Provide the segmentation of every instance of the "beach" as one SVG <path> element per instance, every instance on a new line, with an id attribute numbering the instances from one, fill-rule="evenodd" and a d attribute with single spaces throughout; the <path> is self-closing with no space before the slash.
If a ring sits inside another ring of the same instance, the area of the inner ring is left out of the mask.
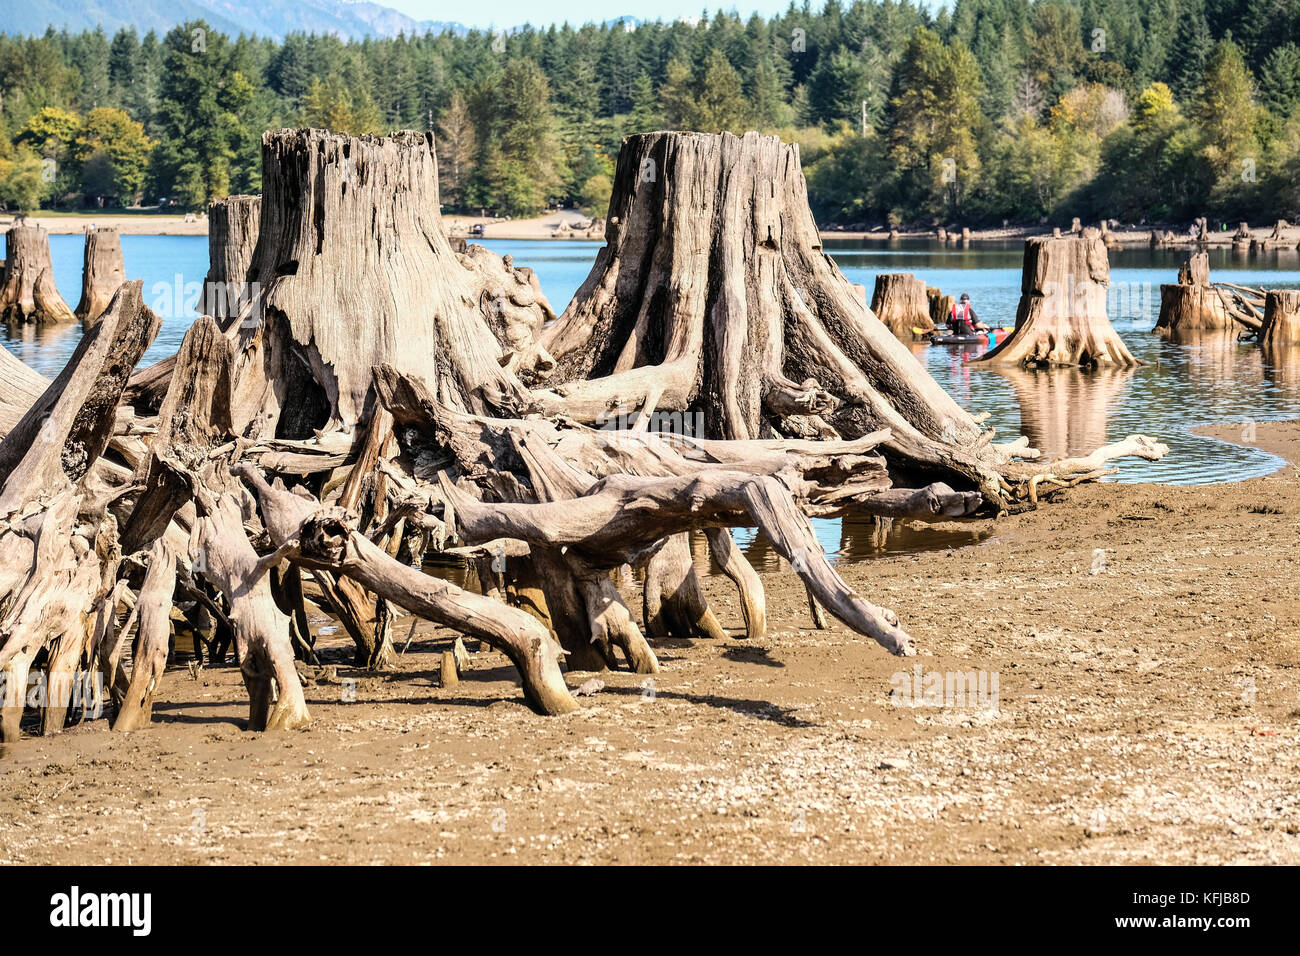
<path id="1" fill-rule="evenodd" d="M 448 214 L 441 216 L 450 235 L 503 240 L 604 240 L 599 234 L 587 232 L 592 219 L 573 209 L 565 209 L 526 219 L 500 219 L 491 217 Z M 185 215 L 147 214 L 37 214 L 28 220 L 54 234 L 79 234 L 93 226 L 117 228 L 123 235 L 207 235 L 207 217 L 201 214 L 188 221 Z M 1110 234 L 1110 243 L 1121 246 L 1149 244 L 1152 230 L 1173 232 L 1175 246 L 1197 247 L 1198 243 L 1184 224 L 1151 226 L 1117 226 Z M 971 228 L 969 242 L 1014 242 L 1036 235 L 1051 234 L 1052 224 Z M 890 232 L 882 227 L 870 230 L 850 230 L 831 227 L 820 230 L 824 240 L 890 241 Z M 1270 243 L 1270 248 L 1293 248 L 1300 244 L 1300 226 L 1289 226 L 1281 231 L 1281 243 Z M 1233 231 L 1211 231 L 1201 245 L 1216 247 L 1233 246 Z M 897 239 L 936 239 L 937 229 L 907 229 L 898 231 Z M 1274 227 L 1258 226 L 1248 230 L 1257 243 L 1267 242 Z M 947 241 L 957 246 L 963 241 L 959 230 L 948 230 Z M 12 225 L 13 217 L 0 215 L 0 233 Z M 483 236 L 468 236 L 473 226 L 483 226 Z M 1061 224 L 1062 233 L 1069 235 L 1069 224 Z"/>

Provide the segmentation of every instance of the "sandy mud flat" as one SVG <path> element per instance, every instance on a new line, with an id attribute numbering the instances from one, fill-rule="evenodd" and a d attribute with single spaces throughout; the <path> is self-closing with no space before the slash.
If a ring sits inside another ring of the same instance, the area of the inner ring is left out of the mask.
<path id="1" fill-rule="evenodd" d="M 52 739 L 23 739 L 0 764 L 0 863 L 359 863 L 490 862 L 1169 863 L 1300 862 L 1300 604 L 1290 577 L 1300 558 L 1300 468 L 1289 465 L 1272 476 L 1215 487 L 1085 484 L 1037 511 L 992 522 L 979 545 L 841 566 L 858 593 L 897 610 L 922 650 L 913 660 L 893 658 L 836 622 L 825 632 L 811 628 L 800 581 L 788 569 L 767 575 L 770 634 L 759 643 L 743 640 L 733 592 L 724 578 L 708 578 L 709 597 L 733 635 L 726 643 L 658 642 L 661 675 L 602 674 L 605 686 L 570 717 L 540 718 L 526 709 L 504 656 L 477 652 L 458 687 L 440 689 L 437 660 L 452 636 L 421 623 L 397 672 L 372 677 L 339 662 L 305 688 L 315 723 L 305 731 L 254 736 L 243 731 L 248 703 L 236 669 L 169 670 L 152 729 L 118 736 L 97 720 Z M 1293 462 L 1300 459 L 1300 422 L 1259 424 L 1256 444 Z M 930 676 L 973 673 L 984 689 L 935 707 L 925 693 Z M 334 635 L 320 638 L 344 662 L 346 650 Z M 412 619 L 402 618 L 394 633 L 404 643 Z M 904 692 L 921 706 L 898 706 Z M 575 688 L 593 675 L 569 675 Z"/>

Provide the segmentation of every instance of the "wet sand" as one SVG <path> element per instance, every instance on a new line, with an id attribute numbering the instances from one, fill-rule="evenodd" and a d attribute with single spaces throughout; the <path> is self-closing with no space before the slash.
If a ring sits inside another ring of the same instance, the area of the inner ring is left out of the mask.
<path id="1" fill-rule="evenodd" d="M 1269 477 L 1211 487 L 1099 484 L 1077 488 L 1032 513 L 999 519 L 991 536 L 972 548 L 846 564 L 841 572 L 864 596 L 897 610 L 921 649 L 918 658 L 899 660 L 836 623 L 826 632 L 811 628 L 800 581 L 788 570 L 765 575 L 771 619 L 767 638 L 744 641 L 734 595 L 724 578 L 709 577 L 705 586 L 731 637 L 727 642 L 657 642 L 663 672 L 652 679 L 618 672 L 572 716 L 541 719 L 525 708 L 503 655 L 477 652 L 457 688 L 440 689 L 436 661 L 452 635 L 422 623 L 396 673 L 370 677 L 341 663 L 305 688 L 315 723 L 301 733 L 253 735 L 242 730 L 248 708 L 237 669 L 167 670 L 153 728 L 124 738 L 97 720 L 52 739 L 23 740 L 0 763 L 0 863 L 797 862 L 864 863 L 1300 863 L 1300 607 L 1290 573 L 1300 559 L 1300 469 L 1291 464 Z M 972 671 L 998 677 L 996 706 L 895 706 L 890 688 L 909 688 L 918 666 L 922 675 Z M 1300 462 L 1300 422 L 1259 424 L 1259 446 Z M 343 661 L 348 649 L 333 635 L 320 638 Z M 411 623 L 405 617 L 394 628 L 401 646 Z M 593 675 L 570 674 L 575 687 Z"/>

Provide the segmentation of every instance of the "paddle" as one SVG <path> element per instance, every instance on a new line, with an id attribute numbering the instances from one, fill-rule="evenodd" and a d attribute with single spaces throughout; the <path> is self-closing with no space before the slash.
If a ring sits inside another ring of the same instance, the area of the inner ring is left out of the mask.
<path id="1" fill-rule="evenodd" d="M 937 328 L 927 330 L 917 327 L 912 327 L 912 331 L 914 335 L 921 336 L 933 335 L 940 330 Z M 987 330 L 989 331 L 1002 332 L 1008 332 L 1012 331 L 1012 327 L 999 327 L 999 328 Z"/>

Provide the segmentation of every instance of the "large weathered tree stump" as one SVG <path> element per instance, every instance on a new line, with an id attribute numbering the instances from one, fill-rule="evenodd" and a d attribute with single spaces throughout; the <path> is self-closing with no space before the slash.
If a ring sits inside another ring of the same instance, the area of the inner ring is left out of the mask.
<path id="1" fill-rule="evenodd" d="M 914 327 L 927 331 L 934 328 L 925 283 L 909 273 L 877 274 L 871 305 L 872 312 L 901 340 L 911 342 L 915 336 Z"/>
<path id="2" fill-rule="evenodd" d="M 1259 333 L 1259 343 L 1267 349 L 1300 343 L 1300 290 L 1271 290 L 1266 293 L 1264 320 Z"/>
<path id="3" fill-rule="evenodd" d="M 532 394 L 543 410 L 596 424 L 679 413 L 714 438 L 742 439 L 775 436 L 854 438 L 887 427 L 892 433 L 881 448 L 902 483 L 940 479 L 995 488 L 993 450 L 980 445 L 981 431 L 971 417 L 922 369 L 913 354 L 873 314 L 824 251 L 809 205 L 796 147 L 767 136 L 664 132 L 628 137 L 620 150 L 605 245 L 575 298 L 541 340 L 558 364 L 551 380 L 564 383 Z"/>
<path id="4" fill-rule="evenodd" d="M 40 226 L 14 226 L 6 233 L 6 249 L 3 272 L 0 276 L 0 322 L 10 325 L 25 324 L 50 324 L 75 321 L 77 317 L 58 292 L 53 275 L 48 232 Z"/>
<path id="5" fill-rule="evenodd" d="M 205 277 L 200 310 L 223 323 L 239 315 L 241 307 L 250 304 L 255 297 L 255 290 L 248 285 L 248 274 L 260 232 L 261 198 L 257 196 L 235 195 L 213 201 L 209 206 L 208 244 L 209 248 L 209 271 Z"/>
<path id="6" fill-rule="evenodd" d="M 99 320 L 116 291 L 126 280 L 125 270 L 120 235 L 115 228 L 99 227 L 86 232 L 83 262 L 82 292 L 75 313 L 86 328 Z"/>
<path id="7" fill-rule="evenodd" d="M 1207 252 L 1198 252 L 1189 257 L 1180 268 L 1178 284 L 1161 284 L 1161 304 L 1156 330 L 1173 332 L 1195 329 L 1216 329 L 1233 327 L 1234 323 L 1226 309 L 1222 295 L 1211 286 L 1209 274 L 1209 257 Z"/>
<path id="8" fill-rule="evenodd" d="M 1022 291 L 1014 330 L 1003 343 L 974 361 L 1029 366 L 1121 367 L 1139 364 L 1111 325 L 1106 310 L 1109 273 L 1106 248 L 1096 229 L 1086 229 L 1081 236 L 1054 238 L 1036 237 L 1026 240 L 1022 278 Z"/>
<path id="9" fill-rule="evenodd" d="M 263 188 L 259 237 L 247 278 L 259 285 L 253 316 L 240 323 L 241 358 L 236 377 L 236 431 L 293 438 L 309 437 L 315 430 L 350 432 L 367 414 L 372 366 L 390 361 L 427 380 L 445 402 L 468 411 L 490 412 L 526 404 L 527 392 L 511 369 L 502 365 L 503 350 L 491 328 L 502 313 L 521 308 L 544 315 L 540 302 L 521 306 L 485 287 L 484 273 L 465 266 L 449 246 L 440 218 L 432 135 L 406 132 L 386 137 L 351 137 L 318 130 L 280 130 L 263 136 Z"/>

